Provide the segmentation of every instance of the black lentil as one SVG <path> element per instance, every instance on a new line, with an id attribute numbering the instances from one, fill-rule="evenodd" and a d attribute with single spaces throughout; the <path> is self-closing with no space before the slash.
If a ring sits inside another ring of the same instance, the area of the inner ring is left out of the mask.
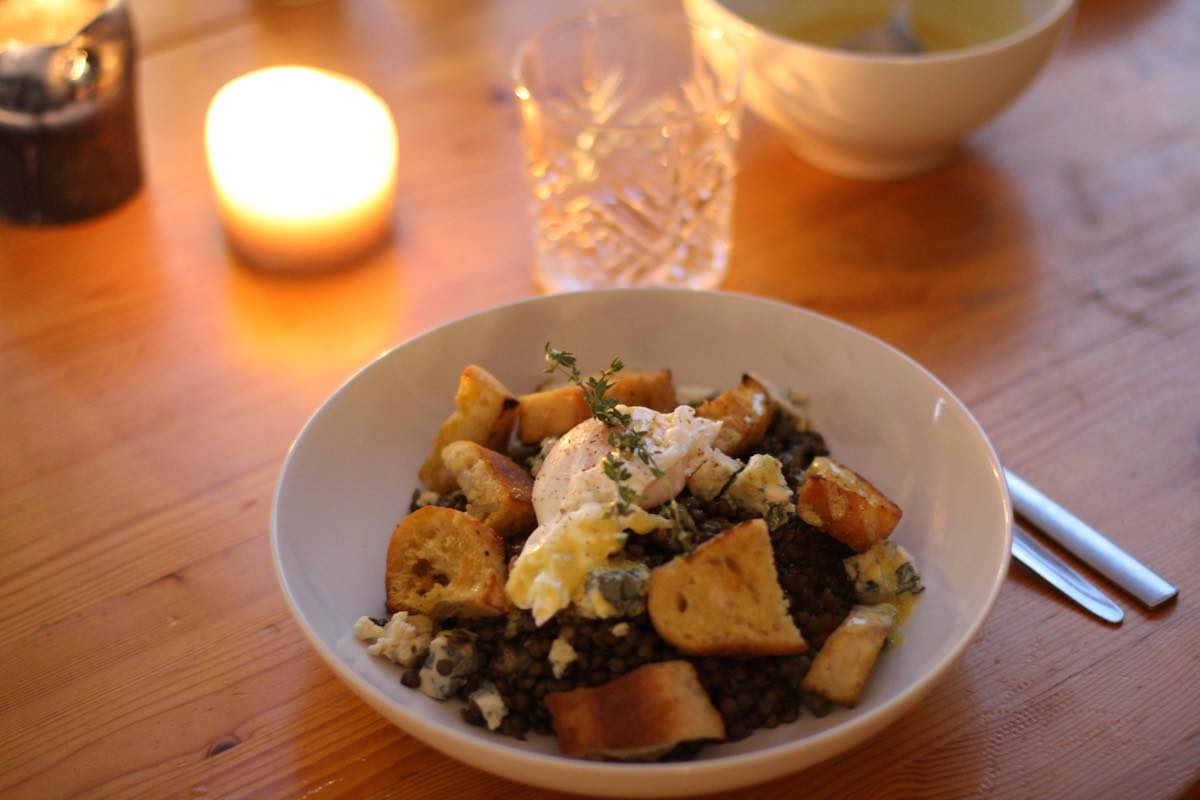
<path id="1" fill-rule="evenodd" d="M 523 739 L 528 732 L 552 735 L 552 718 L 544 702 L 547 694 L 602 684 L 648 663 L 679 659 L 690 660 L 725 725 L 728 740 L 744 739 L 760 727 L 772 728 L 796 721 L 804 711 L 822 717 L 833 708 L 829 701 L 798 688 L 816 653 L 853 604 L 853 592 L 840 561 L 852 553 L 850 549 L 795 517 L 770 533 L 779 578 L 793 619 L 809 644 L 810 652 L 797 656 L 769 656 L 750 659 L 683 656 L 659 637 L 644 613 L 634 618 L 597 620 L 582 618 L 568 609 L 538 628 L 528 612 L 516 610 L 502 618 L 446 620 L 441 627 L 473 631 L 481 665 L 456 695 L 463 701 L 485 681 L 493 683 L 509 710 L 497 732 Z M 773 454 L 783 463 L 785 478 L 795 491 L 813 458 L 829 454 L 821 435 L 780 412 L 756 452 Z M 693 547 L 755 515 L 745 513 L 722 498 L 707 503 L 685 491 L 678 499 Z M 641 561 L 652 569 L 679 555 L 682 546 L 678 538 L 659 533 L 641 536 L 630 534 L 621 557 Z M 572 645 L 577 656 L 556 678 L 547 657 L 557 637 Z M 690 759 L 703 744 L 694 741 L 675 748 L 662 760 Z M 460 716 L 471 725 L 486 726 L 483 714 L 468 701 Z M 461 493 L 439 497 L 437 503 L 462 510 L 466 505 Z M 506 542 L 506 556 L 510 561 L 520 554 L 524 539 L 516 536 Z M 405 670 L 400 682 L 414 688 L 420 684 L 418 669 Z M 532 446 L 512 455 L 527 466 L 539 449 Z M 434 664 L 440 675 L 450 674 L 452 664 L 443 658 Z M 620 622 L 628 626 L 623 635 L 617 637 L 611 629 Z"/>
<path id="2" fill-rule="evenodd" d="M 432 502 L 419 503 L 423 491 L 419 490 L 414 490 L 409 509 L 410 513 L 416 510 L 423 505 L 430 505 L 450 508 L 461 511 L 465 511 L 467 502 L 464 494 L 460 491 L 456 491 L 446 495 L 435 495 L 431 498 Z"/>

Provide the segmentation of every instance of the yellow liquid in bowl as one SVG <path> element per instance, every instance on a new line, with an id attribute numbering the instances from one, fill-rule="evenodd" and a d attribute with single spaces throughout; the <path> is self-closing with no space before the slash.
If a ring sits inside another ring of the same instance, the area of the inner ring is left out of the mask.
<path id="1" fill-rule="evenodd" d="M 1004 37 L 1019 30 L 1032 21 L 1019 0 L 912 0 L 909 13 L 909 27 L 925 50 L 935 52 L 962 49 Z M 893 4 L 892 0 L 814 0 L 804 4 L 786 4 L 787 8 L 753 11 L 745 14 L 746 19 L 756 25 L 777 34 L 815 45 L 842 49 L 847 41 L 867 30 L 887 24 Z"/>

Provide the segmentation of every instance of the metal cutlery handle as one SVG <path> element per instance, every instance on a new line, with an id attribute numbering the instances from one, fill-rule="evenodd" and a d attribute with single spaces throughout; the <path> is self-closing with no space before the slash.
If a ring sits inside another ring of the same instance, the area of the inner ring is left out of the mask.
<path id="1" fill-rule="evenodd" d="M 1006 468 L 1005 475 L 1015 509 L 1046 534 L 1091 567 L 1152 609 L 1161 605 L 1177 594 L 1177 588 L 1146 567 L 1131 555 Z"/>

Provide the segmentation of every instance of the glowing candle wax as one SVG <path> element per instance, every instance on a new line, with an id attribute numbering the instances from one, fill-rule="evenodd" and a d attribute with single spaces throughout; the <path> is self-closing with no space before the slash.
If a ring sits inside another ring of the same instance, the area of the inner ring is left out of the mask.
<path id="1" fill-rule="evenodd" d="M 390 234 L 396 182 L 397 136 L 393 119 L 384 102 L 364 85 L 344 76 L 305 67 L 287 66 L 254 71 L 233 80 L 217 92 L 208 109 L 205 132 L 208 162 L 224 226 L 232 246 L 248 261 L 265 269 L 308 270 L 345 264 L 366 254 Z"/>

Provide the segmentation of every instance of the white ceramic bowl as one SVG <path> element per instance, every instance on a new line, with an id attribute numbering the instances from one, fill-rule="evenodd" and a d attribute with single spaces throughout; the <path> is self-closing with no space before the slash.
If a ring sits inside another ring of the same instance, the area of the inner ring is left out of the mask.
<path id="1" fill-rule="evenodd" d="M 929 373 L 896 350 L 850 327 L 795 307 L 740 295 L 656 288 L 552 295 L 483 311 L 411 339 L 368 365 L 331 396 L 306 425 L 286 458 L 275 496 L 271 534 L 279 582 L 299 624 L 325 662 L 366 702 L 417 738 L 464 762 L 512 779 L 559 790 L 629 796 L 693 795 L 764 781 L 829 757 L 867 738 L 906 712 L 936 685 L 977 633 L 996 597 L 1009 561 L 1011 510 L 1000 466 L 984 432 L 959 401 Z M 485 366 L 516 392 L 529 389 L 544 378 L 542 352 L 546 341 L 576 353 L 582 368 L 602 367 L 618 354 L 632 367 L 671 366 L 678 385 L 732 386 L 749 370 L 808 394 L 812 417 L 836 456 L 861 471 L 903 507 L 904 516 L 893 537 L 913 553 L 927 585 L 897 648 L 882 655 L 859 706 L 757 733 L 744 741 L 706 747 L 694 762 L 637 765 L 589 762 L 560 756 L 552 739 L 534 736 L 524 743 L 462 723 L 457 703 L 439 703 L 400 685 L 398 668 L 369 655 L 350 630 L 358 616 L 384 614 L 385 550 L 395 523 L 403 517 L 436 428 L 450 410 L 459 372 L 470 361 Z"/>
<path id="2" fill-rule="evenodd" d="M 785 134 L 792 149 L 808 162 L 835 174 L 862 179 L 889 179 L 915 175 L 938 166 L 951 155 L 958 141 L 1011 103 L 1042 69 L 1067 25 L 1075 0 L 1019 0 L 1029 23 L 1010 35 L 967 48 L 914 55 L 876 55 L 818 46 L 782 36 L 751 24 L 747 19 L 801 20 L 842 0 L 684 0 L 689 15 L 697 24 L 720 30 L 740 48 L 746 59 L 745 100 L 750 108 Z"/>

